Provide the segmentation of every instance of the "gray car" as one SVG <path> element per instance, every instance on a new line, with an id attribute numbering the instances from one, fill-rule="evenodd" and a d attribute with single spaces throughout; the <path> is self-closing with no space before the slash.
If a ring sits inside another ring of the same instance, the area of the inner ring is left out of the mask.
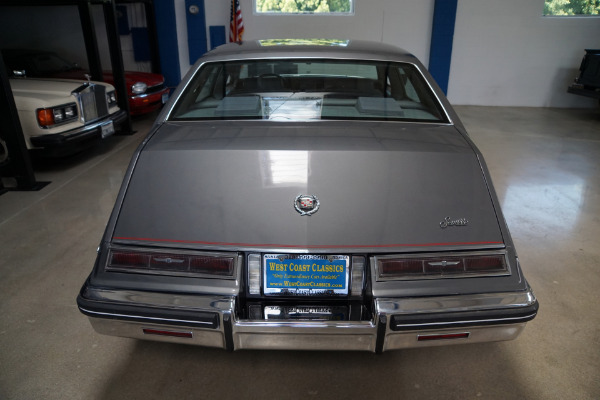
<path id="1" fill-rule="evenodd" d="M 77 300 L 81 312 L 88 316 L 95 330 L 103 334 L 216 347 L 230 350 L 249 349 L 361 350 L 377 352 L 404 348 L 515 339 L 537 312 L 538 302 L 524 277 L 484 161 L 452 108 L 423 65 L 414 56 L 398 48 L 378 43 L 331 40 L 263 40 L 224 45 L 202 57 L 185 77 L 133 157 L 98 251 L 97 261 Z"/>

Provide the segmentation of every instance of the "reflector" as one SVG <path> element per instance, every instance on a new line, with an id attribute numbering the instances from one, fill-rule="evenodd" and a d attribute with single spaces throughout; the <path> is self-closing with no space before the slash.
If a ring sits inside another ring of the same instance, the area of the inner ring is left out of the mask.
<path id="1" fill-rule="evenodd" d="M 160 330 L 145 328 L 143 330 L 144 335 L 145 334 L 150 334 L 154 335 L 167 336 L 183 338 L 193 338 L 193 333 L 191 332 L 184 332 L 174 331 Z"/>
<path id="2" fill-rule="evenodd" d="M 452 339 L 465 339 L 469 337 L 470 333 L 468 332 L 464 332 L 460 333 L 445 334 L 423 335 L 418 335 L 417 338 L 418 341 L 445 340 Z"/>

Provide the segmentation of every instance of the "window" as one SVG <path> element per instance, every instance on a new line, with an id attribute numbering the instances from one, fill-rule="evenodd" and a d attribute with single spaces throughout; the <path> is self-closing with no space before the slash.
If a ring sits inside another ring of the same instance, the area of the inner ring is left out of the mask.
<path id="1" fill-rule="evenodd" d="M 600 16 L 600 0 L 545 0 L 544 11 L 544 16 L 585 16 L 589 15 L 596 16 Z"/>
<path id="2" fill-rule="evenodd" d="M 256 12 L 262 14 L 353 14 L 353 4 L 354 0 L 254 0 Z"/>
<path id="3" fill-rule="evenodd" d="M 336 120 L 358 120 L 446 122 L 442 109 L 419 71 L 411 64 L 376 61 L 315 59 L 269 59 L 261 60 L 236 61 L 207 63 L 196 74 L 175 106 L 171 120 L 257 119 L 283 121 Z"/>

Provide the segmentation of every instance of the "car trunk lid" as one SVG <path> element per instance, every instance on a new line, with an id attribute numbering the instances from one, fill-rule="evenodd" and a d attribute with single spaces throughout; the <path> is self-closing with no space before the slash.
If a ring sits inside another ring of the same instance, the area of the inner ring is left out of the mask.
<path id="1" fill-rule="evenodd" d="M 433 249 L 478 248 L 503 247 L 503 240 L 495 210 L 478 158 L 468 141 L 452 126 L 439 124 L 317 122 L 291 126 L 284 123 L 262 122 L 218 122 L 212 123 L 166 123 L 154 135 L 140 155 L 121 208 L 112 239 L 117 242 L 216 249 L 262 249 L 319 253 L 330 252 L 396 252 Z M 320 202 L 319 211 L 309 216 L 300 214 L 293 204 L 299 195 L 314 195 Z"/>

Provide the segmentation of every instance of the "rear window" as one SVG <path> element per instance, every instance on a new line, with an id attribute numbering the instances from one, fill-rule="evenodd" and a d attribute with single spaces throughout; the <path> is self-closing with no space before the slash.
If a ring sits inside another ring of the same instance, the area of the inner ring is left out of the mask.
<path id="1" fill-rule="evenodd" d="M 302 59 L 298 60 L 281 59 L 277 60 L 261 60 L 206 63 L 197 72 L 176 104 L 170 120 L 261 119 L 288 121 L 300 121 L 326 119 L 345 120 L 386 120 L 403 121 L 446 122 L 442 108 L 421 74 L 413 65 L 404 63 L 367 61 Z"/>

